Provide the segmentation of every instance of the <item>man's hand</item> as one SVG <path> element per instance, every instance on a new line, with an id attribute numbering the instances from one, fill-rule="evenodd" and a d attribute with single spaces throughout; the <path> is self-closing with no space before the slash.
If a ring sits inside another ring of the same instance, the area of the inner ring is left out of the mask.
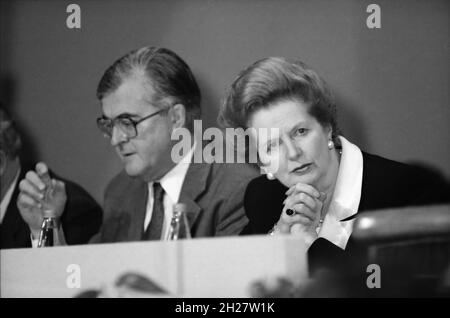
<path id="1" fill-rule="evenodd" d="M 61 181 L 50 178 L 49 172 L 47 166 L 43 163 L 37 163 L 35 171 L 29 170 L 24 179 L 20 181 L 19 185 L 20 193 L 17 201 L 17 205 L 22 217 L 29 227 L 34 238 L 38 238 L 44 215 L 59 218 L 63 213 L 67 199 L 65 188 L 65 184 Z"/>

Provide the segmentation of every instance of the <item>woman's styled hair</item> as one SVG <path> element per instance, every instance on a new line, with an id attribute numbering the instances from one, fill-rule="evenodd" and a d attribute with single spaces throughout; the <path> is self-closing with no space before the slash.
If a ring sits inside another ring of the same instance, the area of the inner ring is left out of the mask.
<path id="1" fill-rule="evenodd" d="M 243 70 L 233 82 L 222 105 L 217 121 L 224 127 L 247 128 L 249 120 L 253 113 L 261 109 L 269 107 L 277 102 L 285 100 L 299 100 L 309 105 L 308 112 L 324 127 L 331 126 L 333 142 L 337 142 L 338 130 L 336 116 L 336 108 L 334 99 L 325 82 L 318 74 L 301 61 L 291 60 L 280 57 L 269 57 L 258 61 Z"/>

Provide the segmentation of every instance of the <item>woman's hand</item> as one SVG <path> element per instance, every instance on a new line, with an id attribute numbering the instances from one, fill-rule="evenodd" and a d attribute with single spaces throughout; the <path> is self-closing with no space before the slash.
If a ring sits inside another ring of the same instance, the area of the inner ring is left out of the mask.
<path id="1" fill-rule="evenodd" d="M 281 233 L 303 234 L 307 243 L 312 243 L 317 237 L 316 227 L 318 227 L 321 216 L 321 212 L 326 195 L 308 184 L 298 183 L 286 192 L 287 198 L 285 199 L 282 213 L 276 227 L 276 232 Z"/>

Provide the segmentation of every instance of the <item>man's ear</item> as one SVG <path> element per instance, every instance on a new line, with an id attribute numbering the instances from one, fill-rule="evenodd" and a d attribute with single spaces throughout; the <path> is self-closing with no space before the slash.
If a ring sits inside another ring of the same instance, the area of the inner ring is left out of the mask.
<path id="1" fill-rule="evenodd" d="M 0 176 L 4 176 L 3 175 L 6 169 L 7 162 L 7 158 L 6 153 L 2 150 L 0 150 Z"/>
<path id="2" fill-rule="evenodd" d="M 171 120 L 172 126 L 174 129 L 178 128 L 185 127 L 186 119 L 186 110 L 184 105 L 180 104 L 176 104 L 170 108 L 169 115 Z"/>

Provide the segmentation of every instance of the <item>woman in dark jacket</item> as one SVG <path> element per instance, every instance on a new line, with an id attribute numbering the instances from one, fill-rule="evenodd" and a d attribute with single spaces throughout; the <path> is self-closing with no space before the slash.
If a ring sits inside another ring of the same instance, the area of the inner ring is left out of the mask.
<path id="1" fill-rule="evenodd" d="M 226 127 L 250 129 L 250 133 L 257 150 L 259 163 L 266 174 L 253 180 L 246 189 L 245 208 L 250 222 L 243 234 L 293 234 L 302 237 L 309 248 L 310 258 L 324 260 L 332 264 L 343 252 L 354 249 L 350 238 L 357 213 L 369 210 L 445 202 L 449 202 L 449 185 L 444 179 L 426 169 L 397 162 L 363 152 L 356 146 L 339 134 L 336 121 L 336 106 L 325 82 L 302 62 L 283 58 L 265 58 L 253 64 L 241 72 L 232 85 L 218 119 Z"/>

